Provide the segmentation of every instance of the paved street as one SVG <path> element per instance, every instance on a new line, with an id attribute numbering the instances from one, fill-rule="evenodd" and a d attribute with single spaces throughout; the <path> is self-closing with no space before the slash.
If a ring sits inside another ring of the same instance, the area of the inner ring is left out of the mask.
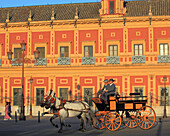
<path id="1" fill-rule="evenodd" d="M 102 130 L 98 130 L 89 126 L 88 125 L 87 130 L 86 132 L 82 132 L 78 131 L 78 129 L 80 124 L 79 120 L 75 118 L 69 119 L 67 119 L 67 123 L 68 122 L 73 126 L 70 128 L 64 128 L 64 130 L 62 134 L 59 134 L 58 132 L 58 128 L 53 127 L 50 123 L 49 121 L 49 117 L 45 117 L 41 118 L 41 122 L 39 123 L 38 124 L 37 117 L 35 117 L 32 119 L 27 119 L 27 121 L 18 121 L 17 123 L 13 120 L 4 121 L 1 116 L 0 125 L 0 136 L 23 136 L 21 135 L 28 136 L 50 136 L 48 135 L 55 136 L 59 136 L 66 135 L 73 136 L 78 135 L 85 136 L 90 135 L 109 136 L 117 135 L 124 136 L 166 136 L 170 135 L 170 118 L 166 119 L 167 120 L 162 120 L 162 123 L 158 122 L 158 118 L 153 128 L 149 130 L 143 130 L 137 127 L 138 128 L 132 129 L 126 128 L 123 124 L 120 129 L 114 132 L 110 132 L 110 131 L 106 129 Z M 59 121 L 56 119 L 54 122 L 59 124 Z"/>

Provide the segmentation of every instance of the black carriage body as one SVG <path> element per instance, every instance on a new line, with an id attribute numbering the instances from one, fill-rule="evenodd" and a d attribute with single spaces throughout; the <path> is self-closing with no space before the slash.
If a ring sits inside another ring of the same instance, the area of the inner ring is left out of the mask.
<path id="1" fill-rule="evenodd" d="M 108 104 L 104 104 L 100 98 L 92 98 L 92 100 L 95 104 L 99 111 L 135 111 L 140 109 L 141 107 L 146 106 L 147 101 L 146 96 L 143 96 L 144 100 L 135 100 L 136 97 L 130 97 L 132 96 L 127 97 L 123 97 L 115 98 L 114 96 L 110 96 L 109 101 L 109 103 Z M 140 96 L 137 98 L 141 98 Z"/>
<path id="2" fill-rule="evenodd" d="M 120 100 L 114 99 L 116 100 L 110 100 L 109 103 L 109 107 L 110 109 L 108 110 L 113 111 L 135 111 L 140 109 L 141 107 L 146 106 L 147 100 Z M 112 95 L 111 99 L 113 97 Z"/>

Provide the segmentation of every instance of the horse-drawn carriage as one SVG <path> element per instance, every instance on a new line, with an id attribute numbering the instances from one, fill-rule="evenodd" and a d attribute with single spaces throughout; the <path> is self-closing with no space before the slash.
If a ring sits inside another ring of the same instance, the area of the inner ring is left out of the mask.
<path id="1" fill-rule="evenodd" d="M 122 121 L 124 125 L 129 128 L 134 128 L 138 126 L 142 129 L 149 129 L 154 125 L 156 116 L 154 111 L 152 107 L 146 106 L 147 101 L 147 97 L 145 96 L 138 96 L 141 94 L 137 93 L 131 93 L 130 96 L 126 97 L 109 96 L 109 100 L 108 104 L 104 104 L 102 100 L 99 98 L 92 98 L 92 100 L 95 104 L 98 109 L 98 110 L 95 114 L 99 121 L 98 123 L 93 123 L 94 127 L 98 129 L 102 129 L 106 128 L 110 130 L 110 131 L 114 131 L 120 128 Z"/>

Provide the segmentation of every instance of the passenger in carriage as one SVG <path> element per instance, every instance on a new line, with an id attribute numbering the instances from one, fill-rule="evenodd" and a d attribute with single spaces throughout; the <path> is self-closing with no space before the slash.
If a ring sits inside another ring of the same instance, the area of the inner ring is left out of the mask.
<path id="1" fill-rule="evenodd" d="M 102 95 L 106 89 L 106 88 L 108 84 L 108 79 L 106 79 L 102 82 L 104 82 L 104 85 L 102 89 L 98 91 L 97 96 L 101 98 Z"/>
<path id="2" fill-rule="evenodd" d="M 106 88 L 107 89 L 103 91 L 105 92 L 101 95 L 101 99 L 102 99 L 106 102 L 104 103 L 108 103 L 109 96 L 114 95 L 115 95 L 115 92 L 116 88 L 114 83 L 112 83 L 116 80 L 110 79 L 108 83 L 110 84 L 107 84 Z"/>

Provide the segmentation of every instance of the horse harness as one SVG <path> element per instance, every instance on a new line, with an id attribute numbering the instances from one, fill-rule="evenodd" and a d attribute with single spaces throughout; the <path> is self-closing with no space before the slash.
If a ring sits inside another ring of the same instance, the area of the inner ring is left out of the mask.
<path id="1" fill-rule="evenodd" d="M 67 117 L 69 117 L 69 111 L 74 111 L 81 112 L 80 115 L 84 112 L 84 113 L 88 113 L 88 110 L 90 110 L 90 108 L 87 108 L 85 104 L 81 101 L 80 102 L 84 107 L 84 109 L 82 110 L 78 110 L 74 109 L 66 108 L 64 106 L 61 108 L 61 104 L 58 106 L 60 107 L 57 111 L 57 115 L 59 116 L 59 112 L 62 108 L 63 109 L 66 111 L 67 111 Z M 60 102 L 61 102 L 61 101 L 60 100 Z"/>

